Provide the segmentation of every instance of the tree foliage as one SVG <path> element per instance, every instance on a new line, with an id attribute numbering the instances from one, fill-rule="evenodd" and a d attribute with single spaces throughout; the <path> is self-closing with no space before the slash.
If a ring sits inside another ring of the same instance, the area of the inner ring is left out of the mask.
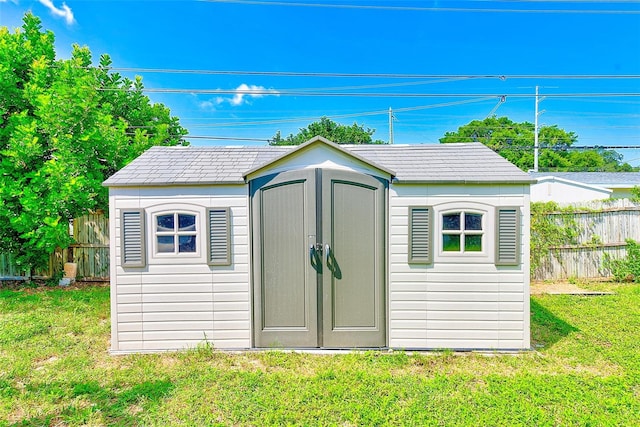
<path id="1" fill-rule="evenodd" d="M 0 245 L 1 251 L 13 254 L 16 262 L 28 268 L 44 266 L 55 247 L 66 247 L 70 242 L 68 224 L 71 219 L 94 209 L 108 207 L 107 190 L 101 186 L 103 181 L 151 146 L 181 144 L 186 131 L 164 105 L 152 103 L 144 94 L 141 78 L 136 77 L 135 81 L 109 71 L 111 60 L 107 55 L 101 55 L 98 67 L 93 65 L 89 48 L 74 45 L 70 59 L 56 59 L 53 32 L 41 30 L 41 19 L 29 13 L 24 16 L 22 28 L 11 32 L 5 27 L 0 28 Z"/>
<path id="2" fill-rule="evenodd" d="M 512 121 L 506 117 L 491 117 L 484 120 L 475 120 L 461 127 L 455 132 L 446 132 L 444 137 L 440 139 L 440 143 L 467 142 L 480 142 L 492 149 L 523 170 L 534 169 L 534 124 L 528 122 L 518 123 Z M 574 145 L 579 137 L 573 132 L 568 132 L 555 126 L 541 126 L 539 130 L 539 170 L 552 171 L 634 171 L 631 165 L 622 162 L 622 155 L 613 150 L 608 150 L 603 148 L 593 149 L 577 149 Z"/>
<path id="3" fill-rule="evenodd" d="M 295 135 L 291 134 L 285 138 L 282 137 L 279 131 L 275 134 L 270 143 L 272 145 L 299 145 L 316 136 L 321 136 L 331 141 L 341 144 L 384 144 L 383 140 L 373 140 L 372 136 L 376 129 L 366 128 L 356 123 L 350 126 L 339 124 L 326 117 L 322 117 L 319 121 L 311 123 L 305 128 L 300 128 L 299 132 Z"/>

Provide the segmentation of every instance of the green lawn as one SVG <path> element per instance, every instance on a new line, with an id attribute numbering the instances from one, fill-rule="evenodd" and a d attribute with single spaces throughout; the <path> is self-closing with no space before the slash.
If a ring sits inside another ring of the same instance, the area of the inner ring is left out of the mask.
<path id="1" fill-rule="evenodd" d="M 454 354 L 450 352 L 423 355 L 369 352 L 338 355 L 319 355 L 284 353 L 275 351 L 229 354 L 203 347 L 185 352 L 149 355 L 109 356 L 109 288 L 91 287 L 80 289 L 0 289 L 0 425 L 338 425 L 360 425 L 607 426 L 640 425 L 640 285 L 599 284 L 585 287 L 614 290 L 615 296 L 541 296 L 532 298 L 532 336 L 537 351 L 514 355 Z"/>

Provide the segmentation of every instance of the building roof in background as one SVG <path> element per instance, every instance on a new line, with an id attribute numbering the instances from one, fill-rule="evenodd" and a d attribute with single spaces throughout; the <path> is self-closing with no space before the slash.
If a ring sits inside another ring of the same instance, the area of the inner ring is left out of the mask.
<path id="1" fill-rule="evenodd" d="M 417 182 L 432 183 L 532 183 L 532 177 L 480 143 L 463 143 L 458 144 L 392 145 L 339 145 L 341 152 L 353 154 L 355 158 L 369 162 L 374 166 L 395 172 L 394 182 L 405 183 Z M 225 147 L 221 146 L 201 147 L 153 147 L 104 182 L 105 186 L 115 187 L 125 186 L 203 185 L 210 184 L 240 184 L 245 182 L 244 177 L 246 173 L 256 170 L 298 148 L 298 146 Z M 336 145 L 325 140 L 330 147 Z"/>
<path id="2" fill-rule="evenodd" d="M 529 172 L 534 179 L 538 179 L 546 177 L 554 177 L 569 181 L 583 183 L 605 188 L 630 188 L 636 186 L 640 186 L 640 172 Z"/>

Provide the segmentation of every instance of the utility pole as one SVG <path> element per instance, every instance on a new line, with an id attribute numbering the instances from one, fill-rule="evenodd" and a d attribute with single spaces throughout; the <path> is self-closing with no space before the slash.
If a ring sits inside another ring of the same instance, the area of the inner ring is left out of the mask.
<path id="1" fill-rule="evenodd" d="M 389 107 L 389 144 L 393 144 L 394 137 L 393 132 L 393 121 L 395 118 L 391 107 Z"/>
<path id="2" fill-rule="evenodd" d="M 539 142 L 538 127 L 538 123 L 539 111 L 538 113 L 539 99 L 538 95 L 539 93 L 539 86 L 535 86 L 535 118 L 534 123 L 535 121 L 534 128 L 534 167 L 533 171 L 538 173 L 539 153 Z"/>

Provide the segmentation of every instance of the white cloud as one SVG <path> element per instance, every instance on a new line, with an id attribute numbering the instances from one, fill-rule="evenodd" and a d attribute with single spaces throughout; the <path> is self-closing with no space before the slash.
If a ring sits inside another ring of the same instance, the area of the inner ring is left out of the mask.
<path id="1" fill-rule="evenodd" d="M 41 4 L 48 8 L 53 15 L 64 18 L 68 26 L 75 22 L 74 16 L 72 10 L 63 2 L 61 7 L 59 8 L 54 5 L 52 0 L 38 0 Z"/>
<path id="2" fill-rule="evenodd" d="M 215 108 L 225 102 L 225 99 L 221 97 L 216 97 L 211 99 L 199 102 L 198 105 L 200 109 L 205 110 L 215 110 Z"/>
<path id="3" fill-rule="evenodd" d="M 258 98 L 269 95 L 279 96 L 279 91 L 272 89 L 267 89 L 262 86 L 252 85 L 248 85 L 244 83 L 235 88 L 235 95 L 229 101 L 231 105 L 238 106 L 243 104 L 247 102 L 246 97 L 254 98 Z"/>
<path id="4" fill-rule="evenodd" d="M 229 97 L 220 96 L 197 102 L 200 109 L 205 110 L 214 110 L 221 105 L 227 103 L 233 106 L 238 106 L 249 103 L 249 99 L 254 98 L 260 98 L 266 96 L 279 96 L 279 92 L 274 89 L 268 89 L 262 86 L 250 85 L 243 83 L 232 91 L 233 96 Z M 197 94 L 192 94 L 193 96 L 197 98 Z"/>

